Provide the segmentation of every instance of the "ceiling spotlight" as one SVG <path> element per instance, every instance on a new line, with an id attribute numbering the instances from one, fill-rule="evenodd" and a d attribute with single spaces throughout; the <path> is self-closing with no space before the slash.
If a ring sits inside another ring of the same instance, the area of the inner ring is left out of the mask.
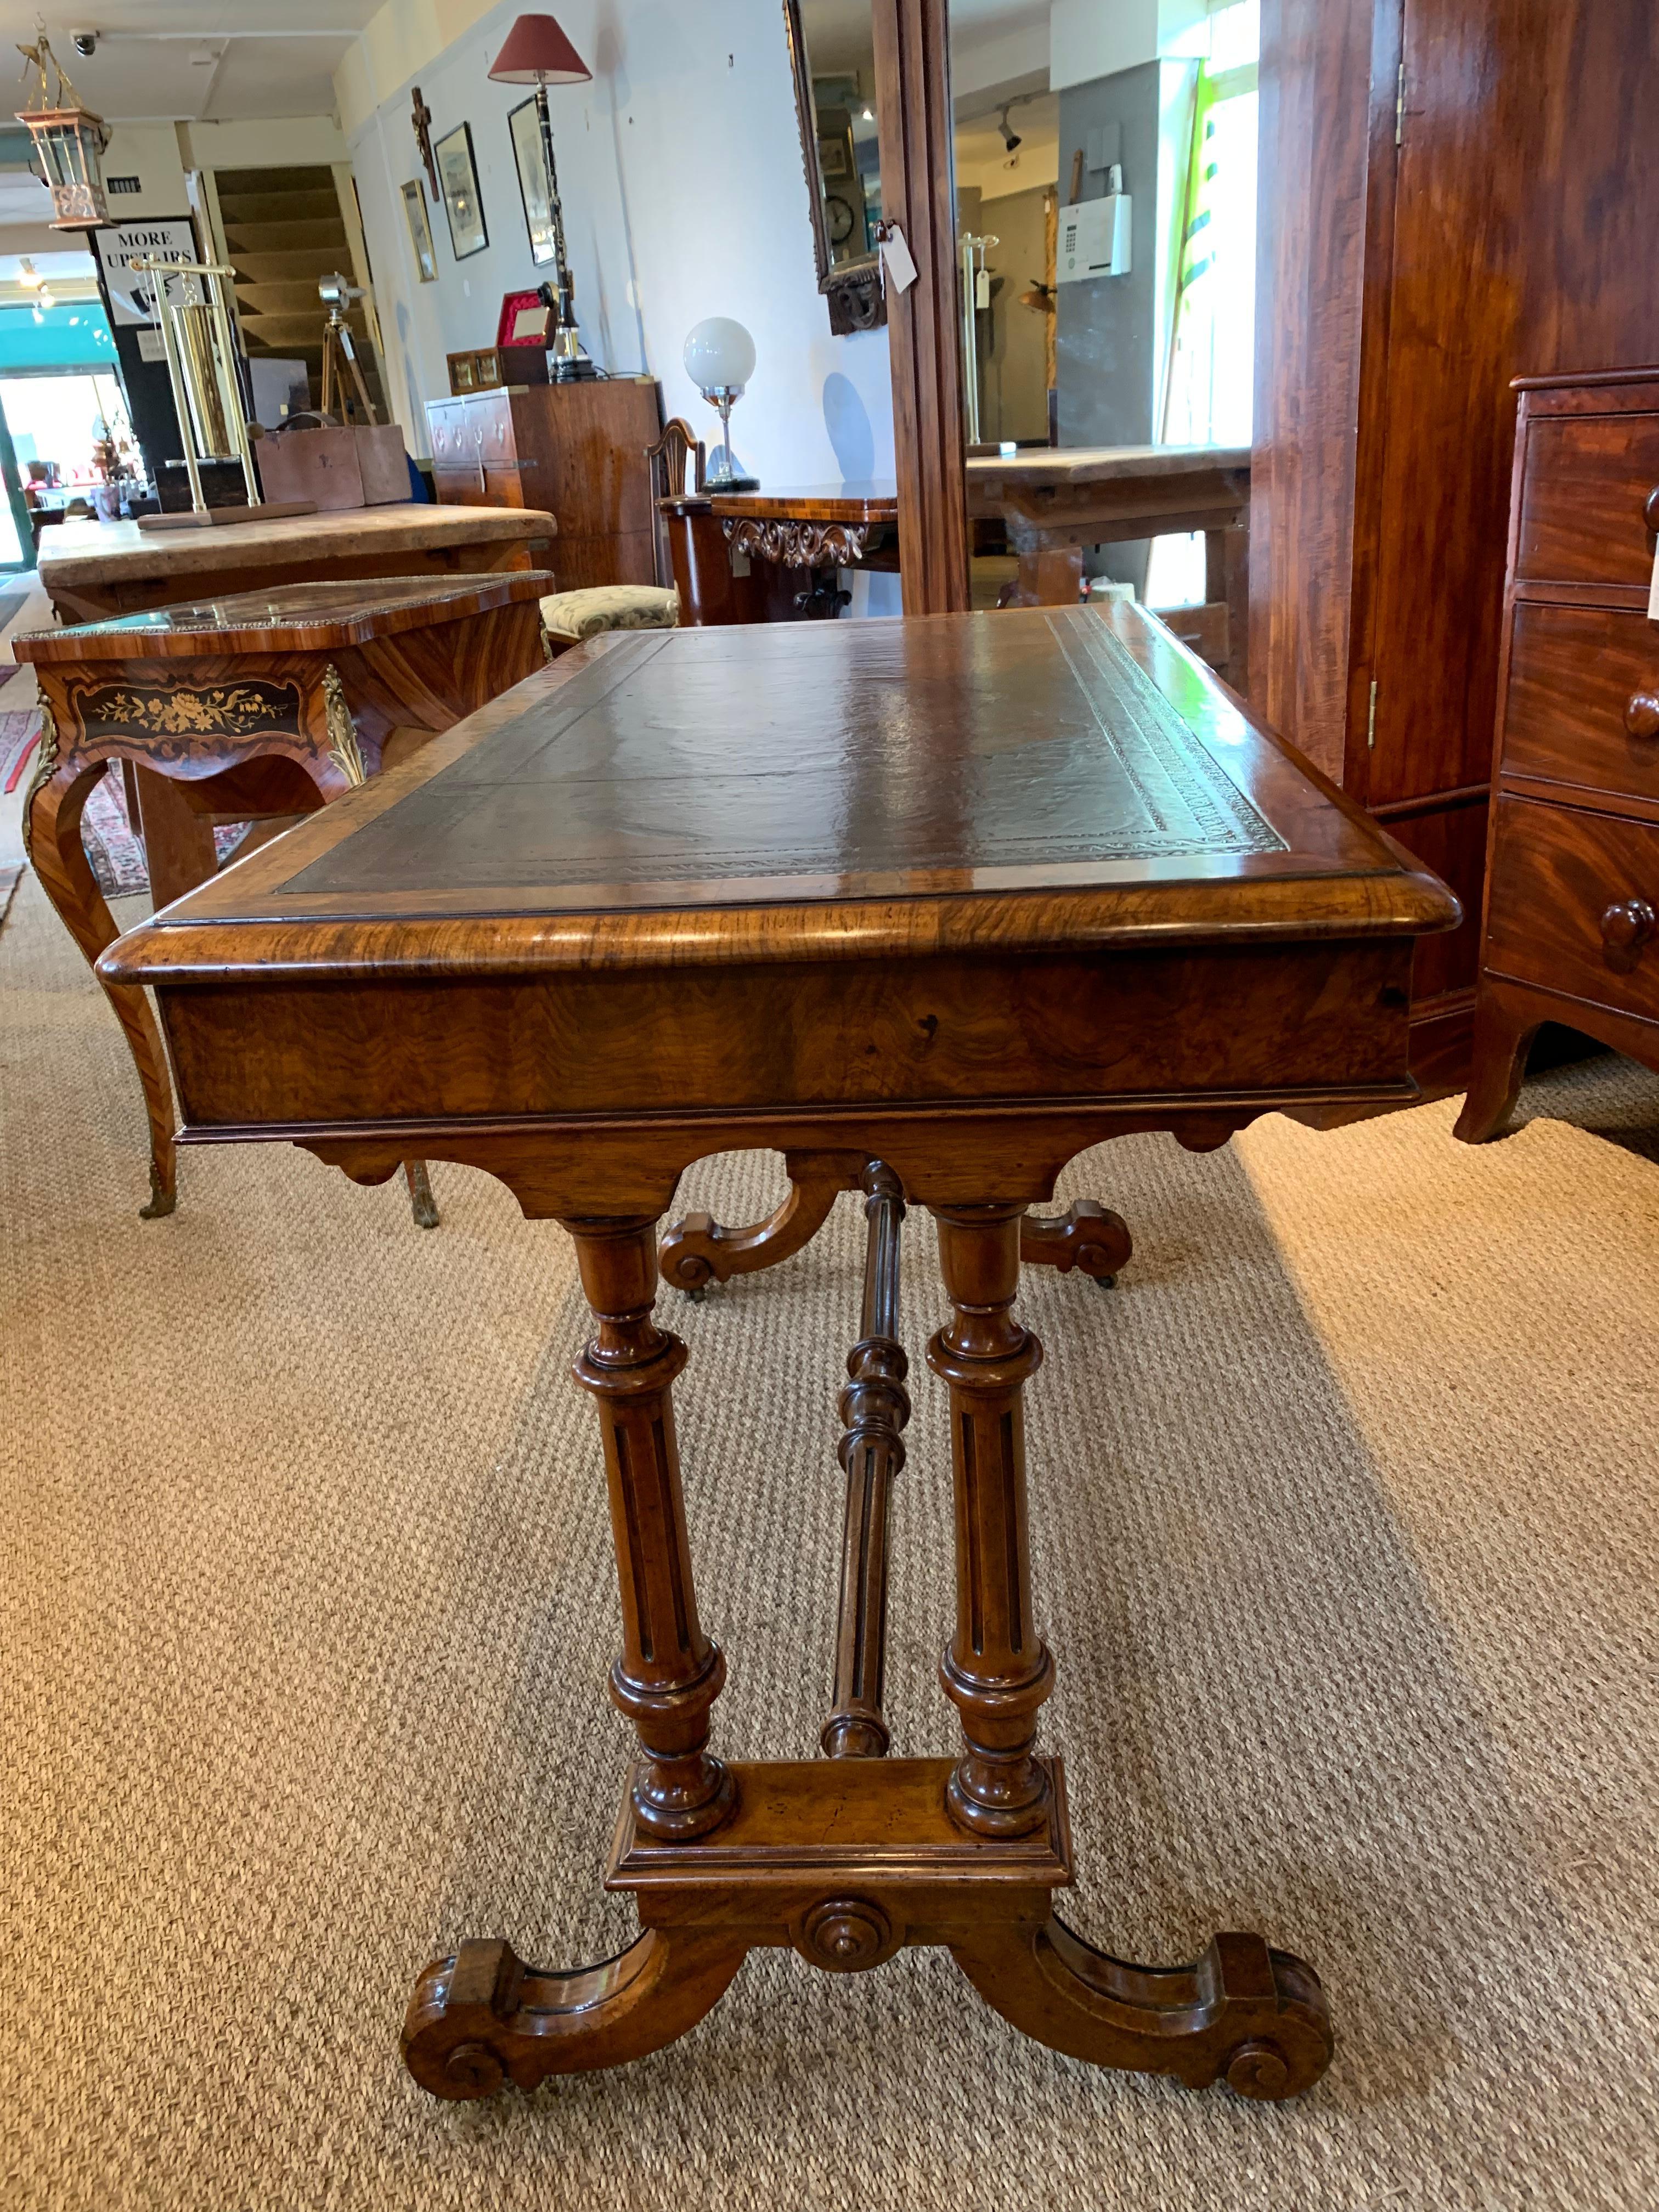
<path id="1" fill-rule="evenodd" d="M 1012 131 L 1008 119 L 1008 105 L 1005 105 L 999 112 L 998 128 L 1006 151 L 1012 154 L 1023 142 L 1019 135 Z"/>

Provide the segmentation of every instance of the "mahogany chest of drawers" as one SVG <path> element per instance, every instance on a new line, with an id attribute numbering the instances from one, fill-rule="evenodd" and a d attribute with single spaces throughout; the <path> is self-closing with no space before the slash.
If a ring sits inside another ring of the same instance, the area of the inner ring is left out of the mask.
<path id="1" fill-rule="evenodd" d="M 1456 1133 L 1474 1143 L 1496 1133 L 1511 1112 L 1534 1035 L 1546 1019 L 1566 1024 L 1659 1069 L 1659 624 L 1648 618 L 1659 510 L 1659 368 L 1521 381 L 1472 1083 Z"/>
<path id="2" fill-rule="evenodd" d="M 427 403 L 435 492 L 440 502 L 535 508 L 553 513 L 560 526 L 552 556 L 560 591 L 612 583 L 655 582 L 653 524 L 649 466 L 644 454 L 661 434 L 659 389 L 651 379 L 617 378 L 562 385 L 505 387 Z"/>

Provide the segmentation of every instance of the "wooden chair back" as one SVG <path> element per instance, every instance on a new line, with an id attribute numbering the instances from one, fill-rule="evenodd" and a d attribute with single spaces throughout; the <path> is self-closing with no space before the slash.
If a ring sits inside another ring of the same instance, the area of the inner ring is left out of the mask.
<path id="1" fill-rule="evenodd" d="M 683 418 L 673 418 L 667 423 L 659 441 L 645 450 L 650 472 L 655 580 L 660 586 L 672 587 L 673 581 L 672 562 L 665 531 L 657 502 L 660 498 L 681 496 L 685 492 L 688 459 L 695 453 L 696 463 L 692 489 L 702 492 L 705 481 L 706 447 Z"/>

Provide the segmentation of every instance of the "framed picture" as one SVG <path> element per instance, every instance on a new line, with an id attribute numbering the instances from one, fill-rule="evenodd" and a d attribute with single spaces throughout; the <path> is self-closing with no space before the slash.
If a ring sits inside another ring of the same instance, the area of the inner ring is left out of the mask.
<path id="1" fill-rule="evenodd" d="M 423 187 L 417 178 L 405 182 L 401 189 L 420 282 L 423 283 L 436 282 L 437 276 L 435 257 Z"/>
<path id="2" fill-rule="evenodd" d="M 469 124 L 463 123 L 436 143 L 434 149 L 454 256 L 459 262 L 484 250 L 489 243 L 478 185 Z"/>
<path id="3" fill-rule="evenodd" d="M 509 122 L 533 264 L 541 265 L 555 262 L 556 251 L 551 211 L 551 192 L 536 102 L 533 97 L 510 112 Z"/>

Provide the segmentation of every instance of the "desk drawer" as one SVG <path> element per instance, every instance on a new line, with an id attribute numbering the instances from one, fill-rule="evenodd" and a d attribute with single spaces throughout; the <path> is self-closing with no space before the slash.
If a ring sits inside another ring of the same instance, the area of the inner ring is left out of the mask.
<path id="1" fill-rule="evenodd" d="M 1501 763 L 1503 775 L 1544 778 L 1612 794 L 1659 801 L 1659 628 L 1635 611 L 1522 604 L 1515 611 Z"/>
<path id="2" fill-rule="evenodd" d="M 1651 575 L 1654 539 L 1645 503 L 1659 489 L 1659 414 L 1549 417 L 1536 418 L 1528 426 L 1515 574 L 1518 581 L 1646 586 Z M 1659 520 L 1659 498 L 1655 499 L 1654 516 Z"/>
<path id="3" fill-rule="evenodd" d="M 1484 965 L 1490 970 L 1652 1020 L 1659 1020 L 1659 829 L 1593 813 L 1511 797 L 1500 799 L 1492 868 Z"/>

